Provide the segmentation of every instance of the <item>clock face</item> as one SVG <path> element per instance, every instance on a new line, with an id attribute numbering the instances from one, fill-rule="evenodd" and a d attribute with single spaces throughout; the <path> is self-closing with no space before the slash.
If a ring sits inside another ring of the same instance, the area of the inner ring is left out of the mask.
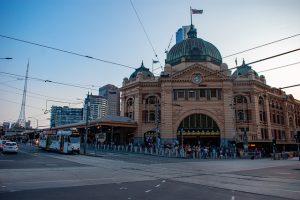
<path id="1" fill-rule="evenodd" d="M 199 74 L 194 74 L 192 77 L 192 82 L 198 84 L 202 82 L 202 76 Z"/>

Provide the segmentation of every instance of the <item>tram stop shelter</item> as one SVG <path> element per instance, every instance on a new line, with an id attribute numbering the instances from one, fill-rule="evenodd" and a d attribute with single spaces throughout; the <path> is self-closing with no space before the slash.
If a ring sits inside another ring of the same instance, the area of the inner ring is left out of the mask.
<path id="1" fill-rule="evenodd" d="M 71 130 L 79 132 L 83 143 L 85 133 L 87 128 L 87 144 L 94 144 L 95 142 L 99 143 L 110 144 L 123 145 L 132 142 L 137 128 L 137 123 L 130 118 L 121 116 L 115 116 L 107 115 L 99 119 L 93 120 L 81 121 L 77 123 L 68 124 L 56 127 L 50 128 L 53 130 Z"/>

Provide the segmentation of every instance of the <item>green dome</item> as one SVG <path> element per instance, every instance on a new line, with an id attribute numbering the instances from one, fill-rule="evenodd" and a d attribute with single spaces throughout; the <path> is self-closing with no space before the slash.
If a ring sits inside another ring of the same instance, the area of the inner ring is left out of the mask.
<path id="1" fill-rule="evenodd" d="M 193 25 L 191 25 L 191 29 L 188 33 L 188 39 L 184 40 L 181 42 L 174 45 L 170 50 L 167 55 L 166 64 L 170 64 L 172 66 L 176 65 L 180 63 L 182 58 L 185 58 L 185 61 L 192 62 L 211 62 L 215 64 L 220 66 L 222 63 L 222 58 L 220 53 L 218 49 L 212 44 L 200 38 L 197 38 L 197 34 L 196 29 L 194 29 Z"/>
<path id="2" fill-rule="evenodd" d="M 141 67 L 140 67 L 135 70 L 136 71 L 132 73 L 129 79 L 130 80 L 132 80 L 136 78 L 138 73 L 141 72 L 144 76 L 145 77 L 150 77 L 148 78 L 153 77 L 154 77 L 153 73 L 149 71 L 149 69 L 144 67 L 144 65 L 142 61 Z"/>
<path id="3" fill-rule="evenodd" d="M 254 76 L 258 76 L 257 72 L 252 69 L 251 66 L 245 64 L 245 62 L 243 59 L 243 63 L 242 65 L 237 67 L 237 68 L 232 75 L 234 77 L 245 76 L 245 78 L 248 74 L 252 73 L 256 75 Z"/>

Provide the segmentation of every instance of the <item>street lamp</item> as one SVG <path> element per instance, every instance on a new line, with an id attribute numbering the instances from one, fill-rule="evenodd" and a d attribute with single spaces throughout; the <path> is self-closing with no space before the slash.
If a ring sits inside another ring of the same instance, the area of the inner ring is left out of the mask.
<path id="1" fill-rule="evenodd" d="M 0 58 L 1 59 L 8 59 L 6 60 L 14 59 L 10 57 L 6 57 L 4 58 Z"/>
<path id="2" fill-rule="evenodd" d="M 86 102 L 86 123 L 85 127 L 84 142 L 84 153 L 86 156 L 87 144 L 87 138 L 88 132 L 89 118 L 88 120 L 89 116 L 90 102 L 89 96 L 90 96 L 88 91 Z"/>

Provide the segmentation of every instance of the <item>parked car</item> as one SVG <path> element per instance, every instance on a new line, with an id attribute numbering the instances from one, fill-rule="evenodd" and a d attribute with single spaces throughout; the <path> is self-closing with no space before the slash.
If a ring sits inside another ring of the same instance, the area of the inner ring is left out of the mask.
<path id="1" fill-rule="evenodd" d="M 4 146 L 3 147 L 3 153 L 18 153 L 19 148 L 18 147 L 17 143 L 15 142 L 6 142 Z"/>
<path id="2" fill-rule="evenodd" d="M 6 142 L 9 142 L 9 140 L 0 140 L 0 151 L 4 150 L 3 149 L 3 145 L 4 146 Z"/>

